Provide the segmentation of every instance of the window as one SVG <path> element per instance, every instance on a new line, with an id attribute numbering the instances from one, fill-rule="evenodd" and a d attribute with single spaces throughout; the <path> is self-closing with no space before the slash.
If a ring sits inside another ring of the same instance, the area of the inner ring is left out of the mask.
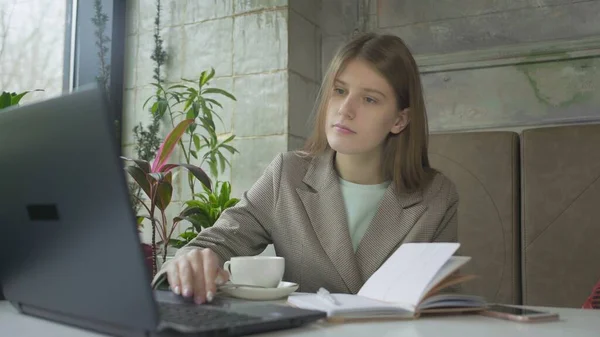
<path id="1" fill-rule="evenodd" d="M 124 46 L 125 38 L 126 0 L 67 0 L 67 8 L 65 36 L 64 69 L 63 89 L 67 92 L 73 91 L 80 87 L 96 82 L 105 87 L 115 114 L 113 117 L 116 122 L 120 124 L 122 119 Z"/>

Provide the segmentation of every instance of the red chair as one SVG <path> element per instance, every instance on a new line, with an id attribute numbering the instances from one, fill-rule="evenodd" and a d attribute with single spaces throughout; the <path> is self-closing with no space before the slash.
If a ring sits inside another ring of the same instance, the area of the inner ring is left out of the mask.
<path id="1" fill-rule="evenodd" d="M 583 306 L 584 309 L 600 309 L 600 281 L 598 281 L 598 282 L 594 287 L 591 294 L 590 295 L 586 301 Z"/>

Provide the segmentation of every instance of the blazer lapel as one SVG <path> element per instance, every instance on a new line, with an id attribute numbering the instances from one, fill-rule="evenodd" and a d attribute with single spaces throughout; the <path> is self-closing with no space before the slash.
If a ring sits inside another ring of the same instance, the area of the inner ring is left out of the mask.
<path id="1" fill-rule="evenodd" d="M 362 278 L 366 281 L 397 248 L 403 241 L 407 235 L 427 209 L 426 205 L 422 203 L 422 192 L 409 193 L 396 193 L 392 183 L 384 194 L 377 213 L 370 224 L 358 247 L 356 254 Z"/>
<path id="2" fill-rule="evenodd" d="M 321 245 L 351 293 L 357 293 L 363 282 L 351 241 L 344 203 L 337 175 L 333 167 L 333 151 L 329 151 L 326 155 L 314 157 L 303 180 L 308 185 L 314 190 L 308 190 L 301 188 L 297 188 L 297 192 L 304 206 Z"/>

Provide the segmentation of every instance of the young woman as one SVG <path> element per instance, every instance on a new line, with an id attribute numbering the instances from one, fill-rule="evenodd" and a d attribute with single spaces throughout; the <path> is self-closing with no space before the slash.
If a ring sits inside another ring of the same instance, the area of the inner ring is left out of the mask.
<path id="1" fill-rule="evenodd" d="M 285 258 L 285 280 L 298 283 L 302 292 L 314 292 L 321 286 L 333 292 L 355 293 L 397 247 L 405 242 L 457 241 L 457 212 L 458 196 L 453 182 L 429 166 L 427 150 L 428 129 L 421 83 L 417 66 L 409 50 L 400 38 L 390 35 L 365 34 L 354 39 L 337 52 L 325 76 L 317 104 L 315 129 L 304 151 L 291 152 L 278 155 L 236 206 L 225 211 L 214 226 L 201 232 L 195 240 L 177 252 L 176 257 L 164 265 L 153 281 L 155 286 L 166 279 L 172 292 L 188 297 L 193 296 L 196 303 L 211 301 L 219 284 L 228 280 L 228 273 L 222 269 L 223 263 L 234 256 L 258 255 L 268 244 L 273 243 L 277 255 Z"/>

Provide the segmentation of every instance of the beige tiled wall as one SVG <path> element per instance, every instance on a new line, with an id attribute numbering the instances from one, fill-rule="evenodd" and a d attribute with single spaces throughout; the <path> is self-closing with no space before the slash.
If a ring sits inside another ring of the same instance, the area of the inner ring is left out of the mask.
<path id="1" fill-rule="evenodd" d="M 223 139 L 235 133 L 236 138 L 233 144 L 241 153 L 229 157 L 232 164 L 218 179 L 232 182 L 233 195 L 238 197 L 256 181 L 266 167 L 277 154 L 288 150 L 289 73 L 288 33 L 290 12 L 287 1 L 171 0 L 163 1 L 162 28 L 161 33 L 168 56 L 168 60 L 162 71 L 168 83 L 180 83 L 182 78 L 197 78 L 202 71 L 214 67 L 217 74 L 211 85 L 228 90 L 236 96 L 236 102 L 224 98 L 220 100 L 225 108 L 217 110 L 223 120 L 222 124 L 217 121 L 218 131 Z M 153 36 L 153 26 L 155 11 L 155 0 L 129 1 L 127 21 L 126 62 L 124 109 L 125 131 L 125 153 L 133 153 L 134 141 L 131 129 L 139 120 L 147 124 L 150 120 L 150 114 L 141 107 L 153 90 L 151 86 L 154 64 L 150 57 L 154 45 Z M 183 201 L 191 197 L 183 173 L 178 178 L 173 197 L 174 203 L 169 210 L 175 215 Z M 149 240 L 150 230 L 148 225 L 143 237 Z M 163 127 L 163 136 L 170 130 Z M 313 70 L 312 80 L 317 76 Z"/>
<path id="2" fill-rule="evenodd" d="M 233 195 L 238 197 L 252 185 L 278 153 L 301 148 L 311 131 L 311 118 L 325 63 L 329 62 L 331 52 L 347 39 L 356 27 L 357 17 L 357 1 L 327 0 L 266 0 L 262 1 L 220 0 L 163 0 L 162 28 L 161 33 L 169 58 L 163 72 L 168 83 L 179 83 L 182 77 L 195 78 L 203 71 L 215 66 L 216 76 L 212 83 L 233 93 L 237 99 L 236 103 L 223 98 L 224 110 L 218 110 L 225 124 L 219 129 L 222 137 L 227 137 L 232 133 L 237 136 L 233 144 L 241 153 L 230 156 L 232 167 L 218 178 L 232 182 Z M 153 45 L 154 0 L 129 1 L 127 21 L 125 92 L 125 153 L 133 152 L 133 138 L 130 126 L 140 121 L 148 123 L 151 115 L 141 107 L 152 92 L 152 72 L 154 64 L 150 57 Z M 187 185 L 184 181 L 174 192 L 175 207 L 190 197 Z M 144 237 L 149 238 L 149 229 Z"/>

